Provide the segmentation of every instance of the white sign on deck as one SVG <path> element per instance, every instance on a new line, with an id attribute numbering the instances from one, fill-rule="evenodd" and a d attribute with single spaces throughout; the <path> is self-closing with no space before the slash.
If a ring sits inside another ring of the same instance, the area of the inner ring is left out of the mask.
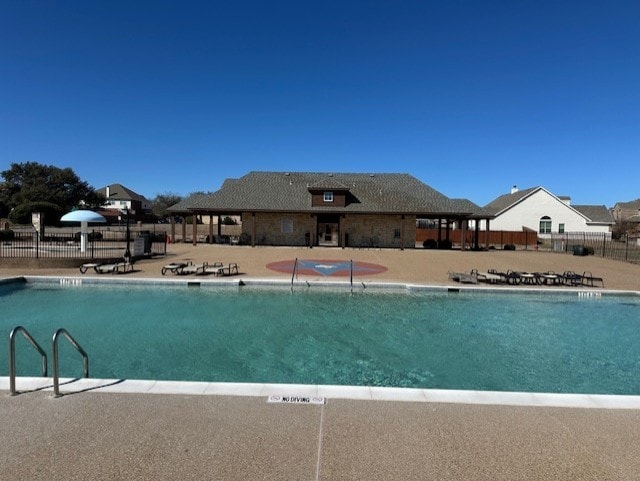
<path id="1" fill-rule="evenodd" d="M 267 403 L 276 403 L 299 404 L 325 404 L 325 397 L 309 396 L 277 396 L 273 395 L 268 397 Z"/>

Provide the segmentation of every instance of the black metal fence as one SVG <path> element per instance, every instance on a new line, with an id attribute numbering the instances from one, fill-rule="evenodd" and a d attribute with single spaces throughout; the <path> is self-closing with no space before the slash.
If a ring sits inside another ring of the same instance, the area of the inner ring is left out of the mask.
<path id="1" fill-rule="evenodd" d="M 128 245 L 130 253 L 134 256 L 146 256 L 162 254 L 166 254 L 166 233 L 162 231 L 158 232 L 134 228 L 128 230 L 129 236 L 127 240 L 127 229 L 123 227 L 115 227 L 95 229 L 91 229 L 83 236 L 80 229 L 62 228 L 58 229 L 52 228 L 41 234 L 30 227 L 19 227 L 9 230 L 0 231 L 0 258 L 69 258 L 102 259 L 123 257 Z"/>
<path id="2" fill-rule="evenodd" d="M 640 263 L 640 248 L 639 239 L 630 237 L 619 239 L 613 239 L 610 234 L 604 233 L 568 233 L 564 234 L 552 234 L 550 237 L 543 240 L 543 244 L 555 251 L 564 252 L 580 255 L 594 255 L 605 258 L 615 260 L 634 263 Z"/>

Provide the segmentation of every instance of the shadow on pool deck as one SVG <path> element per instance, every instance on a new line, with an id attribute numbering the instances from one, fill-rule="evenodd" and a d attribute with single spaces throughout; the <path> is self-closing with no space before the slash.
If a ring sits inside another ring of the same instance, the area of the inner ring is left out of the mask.
<path id="1" fill-rule="evenodd" d="M 328 399 L 324 405 L 266 403 L 266 397 L 208 396 L 85 392 L 53 400 L 51 392 L 39 391 L 12 396 L 0 391 L 0 409 L 3 413 L 1 459 L 2 479 L 48 480 L 91 479 L 162 480 L 166 479 L 281 480 L 389 480 L 402 479 L 517 480 L 636 480 L 640 471 L 640 410 L 562 408 Z"/>

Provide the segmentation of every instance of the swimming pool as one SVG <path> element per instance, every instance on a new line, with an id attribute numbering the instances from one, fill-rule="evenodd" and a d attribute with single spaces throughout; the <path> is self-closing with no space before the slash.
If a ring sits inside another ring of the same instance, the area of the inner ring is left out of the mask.
<path id="1" fill-rule="evenodd" d="M 424 292 L 385 292 L 368 289 L 354 293 L 316 288 L 296 290 L 251 287 L 107 285 L 61 286 L 52 282 L 0 285 L 0 329 L 7 334 L 16 325 L 23 325 L 49 353 L 52 333 L 61 326 L 68 330 L 90 355 L 92 377 L 139 379 L 409 387 L 509 391 L 621 394 L 640 394 L 640 298 L 636 296 L 580 296 L 576 293 L 492 293 L 432 291 Z M 39 358 L 26 342 L 20 341 L 17 354 L 18 376 L 38 376 Z M 61 376 L 81 376 L 80 356 L 65 343 L 61 343 Z M 0 355 L 0 373 L 8 373 L 6 354 Z"/>

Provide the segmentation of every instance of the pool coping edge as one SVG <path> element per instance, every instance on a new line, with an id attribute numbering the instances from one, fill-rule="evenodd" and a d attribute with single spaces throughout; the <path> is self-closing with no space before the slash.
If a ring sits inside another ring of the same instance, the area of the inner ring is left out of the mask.
<path id="1" fill-rule="evenodd" d="M 536 407 L 588 408 L 597 409 L 640 409 L 640 395 L 571 394 L 456 390 L 325 385 L 238 383 L 183 381 L 168 381 L 84 378 L 85 379 L 60 378 L 60 390 L 64 395 L 90 392 L 111 393 L 147 394 L 212 395 L 254 397 L 285 396 L 310 397 L 334 399 L 377 401 L 439 403 Z M 52 378 L 40 377 L 17 377 L 15 382 L 20 395 L 41 391 L 53 392 Z M 0 390 L 9 394 L 10 378 L 0 376 Z"/>

